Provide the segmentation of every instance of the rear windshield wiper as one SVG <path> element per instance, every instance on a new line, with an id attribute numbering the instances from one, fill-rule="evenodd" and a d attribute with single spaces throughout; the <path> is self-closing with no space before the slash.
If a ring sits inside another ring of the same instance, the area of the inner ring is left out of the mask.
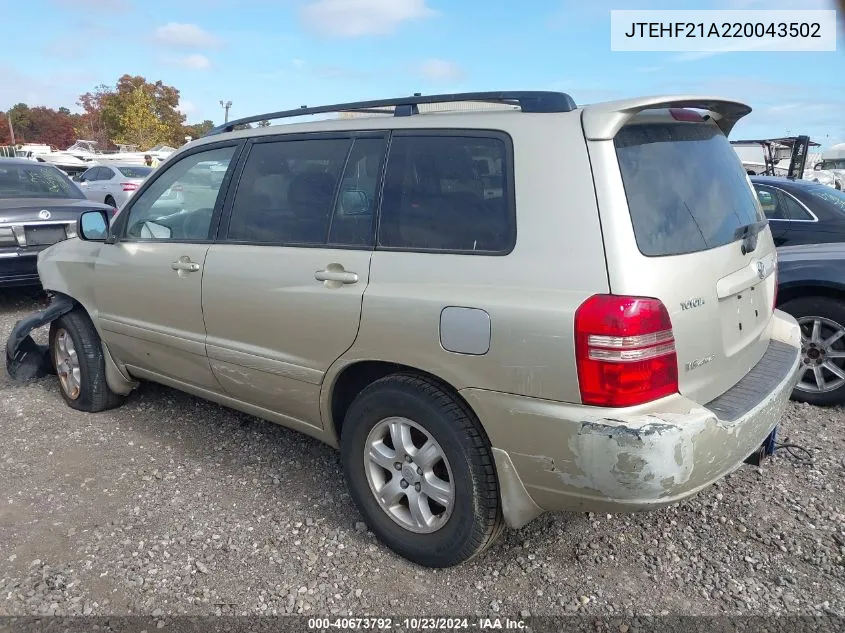
<path id="1" fill-rule="evenodd" d="M 734 240 L 742 240 L 741 249 L 743 255 L 753 252 L 757 246 L 757 240 L 759 232 L 767 226 L 768 220 L 763 220 L 757 222 L 744 225 L 737 228 L 734 235 Z"/>

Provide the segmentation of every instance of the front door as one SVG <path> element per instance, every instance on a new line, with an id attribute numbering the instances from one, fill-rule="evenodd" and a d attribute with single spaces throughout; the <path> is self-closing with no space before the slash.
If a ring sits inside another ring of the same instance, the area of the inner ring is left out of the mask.
<path id="1" fill-rule="evenodd" d="M 222 203 L 221 180 L 210 181 L 199 163 L 210 160 L 232 163 L 238 146 L 230 143 L 184 156 L 169 166 L 122 211 L 115 224 L 116 243 L 103 245 L 96 263 L 96 303 L 99 309 L 98 320 L 104 340 L 117 360 L 124 363 L 133 374 L 141 378 L 162 379 L 166 382 L 186 384 L 219 391 L 219 387 L 210 369 L 205 349 L 205 331 L 202 312 L 202 277 L 211 238 Z M 178 191 L 179 208 L 173 206 L 174 191 Z"/>
<path id="2" fill-rule="evenodd" d="M 231 206 L 230 217 L 224 219 L 220 230 L 221 242 L 208 249 L 203 280 L 203 301 L 208 354 L 215 377 L 229 395 L 308 425 L 320 427 L 319 398 L 321 379 L 332 363 L 353 345 L 358 332 L 363 294 L 368 282 L 374 230 L 374 211 L 378 176 L 386 144 L 384 135 L 311 137 L 261 139 L 251 146 Z"/>

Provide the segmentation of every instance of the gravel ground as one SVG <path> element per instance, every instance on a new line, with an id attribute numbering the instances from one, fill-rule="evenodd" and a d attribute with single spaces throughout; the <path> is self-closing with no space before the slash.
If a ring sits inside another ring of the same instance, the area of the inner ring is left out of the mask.
<path id="1" fill-rule="evenodd" d="M 641 515 L 546 515 L 504 539 L 481 558 L 457 568 L 437 571 L 419 568 L 392 554 L 367 531 L 345 488 L 335 450 L 280 427 L 156 385 L 143 385 L 122 408 L 91 416 L 64 406 L 55 376 L 22 386 L 11 383 L 2 369 L 0 389 L 0 615 L 351 614 L 522 616 L 576 613 L 592 615 L 657 614 L 845 615 L 845 511 L 842 496 L 845 473 L 845 411 L 791 403 L 780 435 L 813 451 L 813 462 L 802 462 L 781 451 L 761 468 L 744 467 L 715 486 L 679 506 Z M 0 291 L 0 342 L 4 343 L 15 321 L 44 301 L 33 293 Z"/>

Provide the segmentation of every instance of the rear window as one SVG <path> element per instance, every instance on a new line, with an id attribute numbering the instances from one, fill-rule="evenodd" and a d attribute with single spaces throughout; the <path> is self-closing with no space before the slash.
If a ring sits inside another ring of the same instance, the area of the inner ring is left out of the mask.
<path id="1" fill-rule="evenodd" d="M 57 169 L 51 166 L 34 164 L 24 166 L 12 164 L 0 164 L 0 199 L 31 198 L 84 199 L 82 192 L 65 176 Z"/>
<path id="2" fill-rule="evenodd" d="M 154 170 L 150 167 L 132 166 L 123 166 L 117 167 L 118 171 L 125 177 L 142 179 L 149 175 Z"/>
<path id="3" fill-rule="evenodd" d="M 840 191 L 824 185 L 807 185 L 806 192 L 816 199 L 828 204 L 840 212 L 845 212 L 845 192 Z"/>
<path id="4" fill-rule="evenodd" d="M 711 249 L 733 242 L 737 228 L 763 220 L 763 216 L 742 164 L 726 137 L 714 125 L 677 123 L 637 124 L 623 127 L 614 140 L 638 249 L 646 256 L 661 256 L 685 254 Z"/>

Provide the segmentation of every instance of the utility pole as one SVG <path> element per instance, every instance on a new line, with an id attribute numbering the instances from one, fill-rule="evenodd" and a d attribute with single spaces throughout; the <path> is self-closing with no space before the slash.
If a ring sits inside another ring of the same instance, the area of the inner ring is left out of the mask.
<path id="1" fill-rule="evenodd" d="M 11 140 L 11 144 L 13 148 L 16 144 L 13 126 L 11 118 L 10 111 L 6 113 L 6 117 L 9 129 Z"/>
<path id="2" fill-rule="evenodd" d="M 231 100 L 227 101 L 220 100 L 219 102 L 220 106 L 224 109 L 225 114 L 225 118 L 224 123 L 228 123 L 228 114 L 229 110 L 232 105 L 232 104 Z"/>

